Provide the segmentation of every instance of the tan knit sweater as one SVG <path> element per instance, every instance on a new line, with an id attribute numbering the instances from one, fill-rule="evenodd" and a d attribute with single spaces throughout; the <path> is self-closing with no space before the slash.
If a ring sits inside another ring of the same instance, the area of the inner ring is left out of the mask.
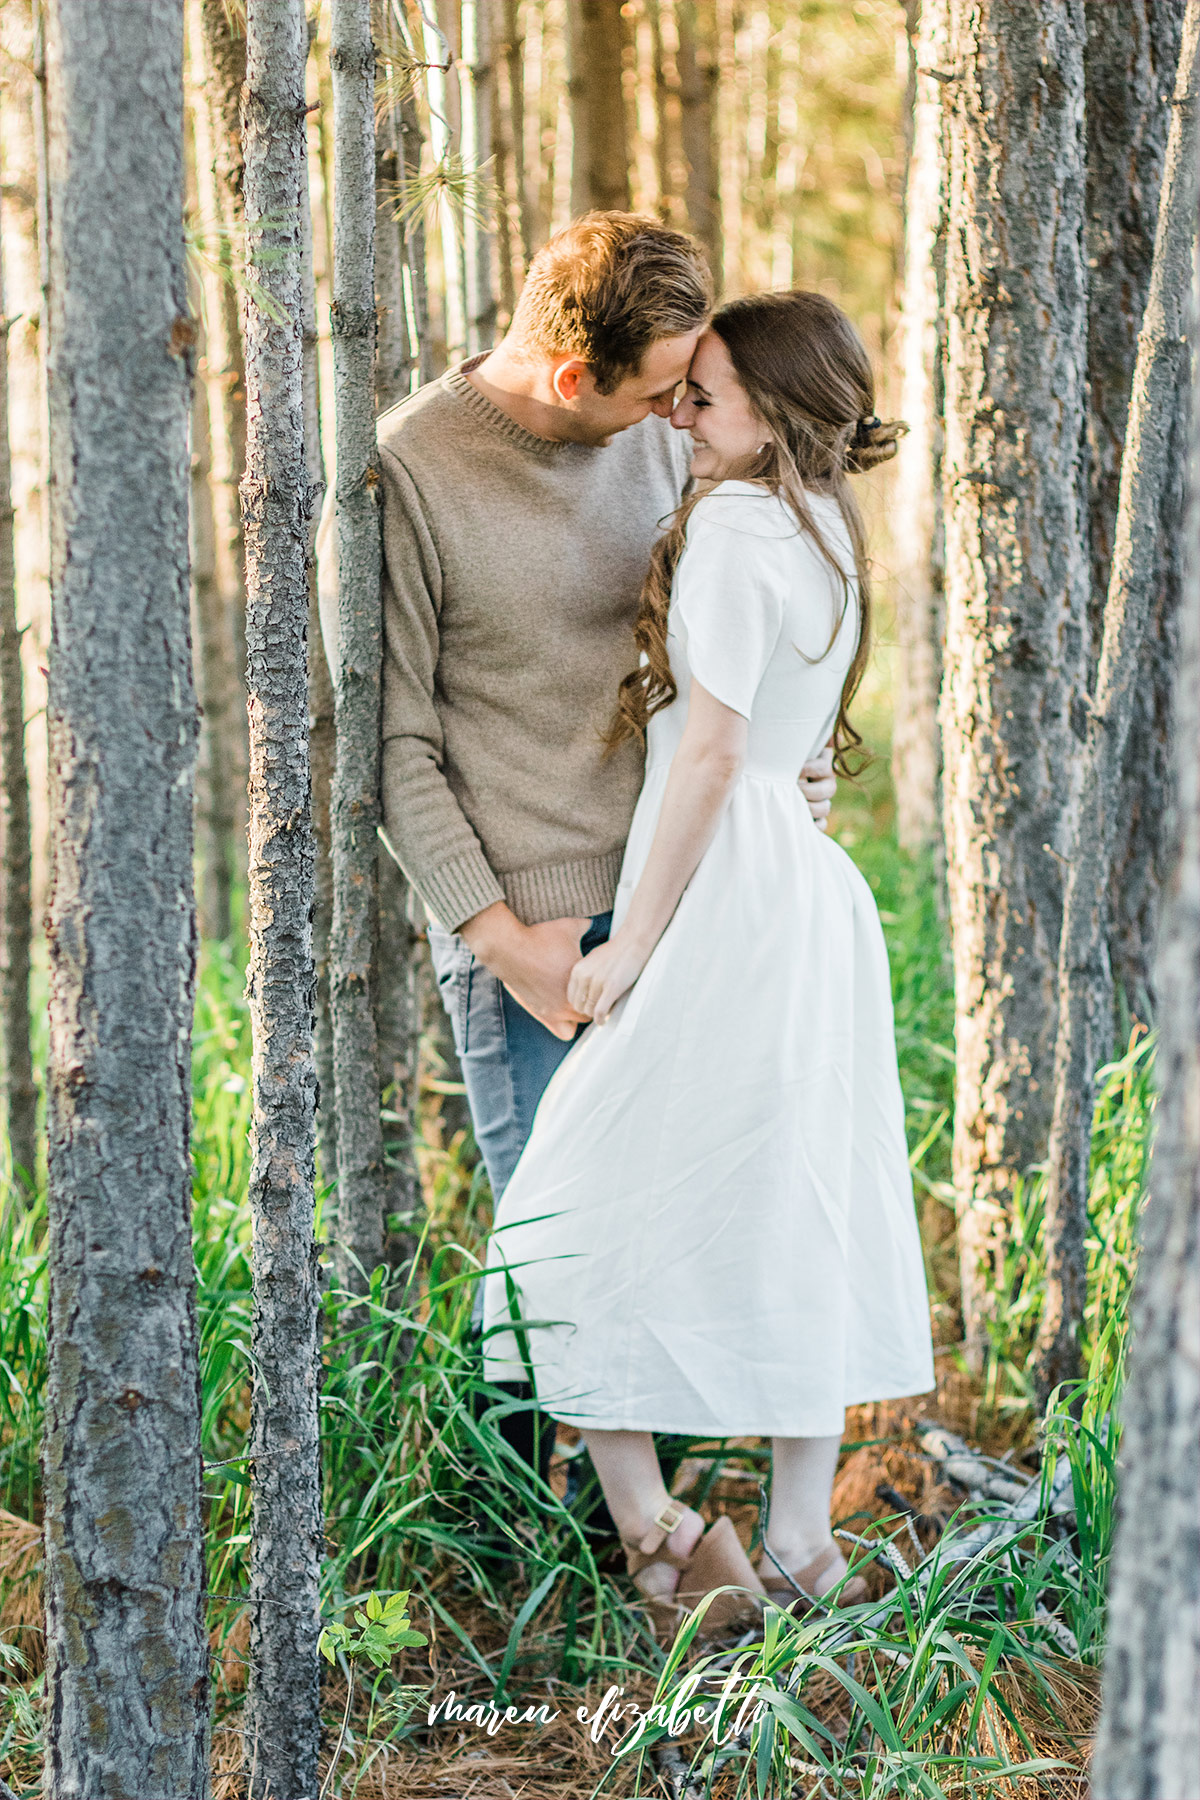
<path id="1" fill-rule="evenodd" d="M 631 628 L 649 554 L 663 518 L 679 503 L 688 457 L 680 434 L 653 415 L 600 448 L 544 440 L 524 430 L 477 391 L 458 368 L 432 383 L 379 419 L 384 548 L 383 811 L 388 844 L 433 918 L 449 930 L 501 898 L 528 924 L 566 915 L 588 916 L 610 908 L 641 775 L 641 756 L 632 744 L 603 761 L 599 734 L 611 717 L 618 683 L 634 662 Z M 321 591 L 326 646 L 336 643 L 336 557 L 331 530 L 322 528 Z"/>

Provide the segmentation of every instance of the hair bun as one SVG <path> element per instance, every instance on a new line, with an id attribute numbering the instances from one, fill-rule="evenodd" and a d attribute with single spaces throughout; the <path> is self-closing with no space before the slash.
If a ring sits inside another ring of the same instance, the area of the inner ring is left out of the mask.
<path id="1" fill-rule="evenodd" d="M 908 423 L 898 420 L 882 421 L 875 415 L 860 417 L 846 451 L 845 464 L 847 471 L 857 473 L 866 472 L 895 456 L 899 441 L 909 430 Z"/>

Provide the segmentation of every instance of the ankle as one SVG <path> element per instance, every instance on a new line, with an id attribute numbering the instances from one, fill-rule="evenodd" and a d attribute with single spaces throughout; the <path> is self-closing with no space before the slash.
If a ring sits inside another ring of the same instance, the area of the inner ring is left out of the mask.
<path id="1" fill-rule="evenodd" d="M 652 1503 L 643 1510 L 631 1512 L 616 1520 L 621 1537 L 628 1544 L 641 1544 L 646 1537 L 663 1529 L 656 1523 L 668 1507 L 678 1508 L 681 1503 L 674 1501 L 664 1488 L 661 1500 Z M 703 1532 L 704 1526 L 702 1517 L 691 1508 L 683 1506 L 681 1516 L 658 1548 L 668 1548 L 676 1553 L 687 1554 Z"/>
<path id="2" fill-rule="evenodd" d="M 819 1558 L 831 1562 L 842 1554 L 828 1526 L 818 1533 L 797 1531 L 777 1534 L 768 1528 L 764 1546 L 764 1556 L 768 1569 L 777 1574 L 780 1566 L 789 1573 L 808 1567 Z"/>

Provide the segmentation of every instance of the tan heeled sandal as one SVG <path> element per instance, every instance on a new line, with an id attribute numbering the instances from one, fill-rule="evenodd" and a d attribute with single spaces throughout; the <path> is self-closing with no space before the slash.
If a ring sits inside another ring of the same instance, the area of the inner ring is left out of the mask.
<path id="1" fill-rule="evenodd" d="M 728 1631 L 742 1623 L 751 1623 L 758 1616 L 766 1590 L 746 1555 L 730 1518 L 724 1514 L 706 1530 L 689 1557 L 682 1556 L 663 1547 L 689 1510 L 679 1502 L 671 1499 L 660 1511 L 641 1540 L 634 1542 L 623 1540 L 629 1573 L 644 1599 L 647 1612 L 658 1635 L 677 1630 L 685 1611 L 692 1610 L 714 1589 L 730 1587 L 738 1591 L 718 1594 L 705 1610 L 697 1635 L 707 1637 Z M 679 1584 L 671 1594 L 648 1594 L 638 1577 L 655 1562 L 666 1564 L 680 1572 Z"/>
<path id="2" fill-rule="evenodd" d="M 821 1580 L 843 1557 L 837 1546 L 832 1541 L 813 1560 L 795 1571 L 788 1571 L 788 1584 L 765 1553 L 759 1563 L 759 1573 L 766 1578 L 766 1593 L 771 1602 L 783 1610 L 798 1612 L 809 1611 L 818 1600 L 838 1606 L 856 1604 L 866 1599 L 869 1591 L 866 1581 L 860 1576 L 853 1576 L 844 1582 L 835 1600 L 827 1600 L 827 1591 L 837 1585 L 836 1577 L 821 1587 Z"/>

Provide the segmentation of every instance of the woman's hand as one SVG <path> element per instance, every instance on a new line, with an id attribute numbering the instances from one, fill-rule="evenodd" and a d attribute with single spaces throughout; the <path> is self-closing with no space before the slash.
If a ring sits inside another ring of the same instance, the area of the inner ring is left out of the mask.
<path id="1" fill-rule="evenodd" d="M 568 999 L 571 1006 L 600 1026 L 605 1023 L 618 1000 L 632 987 L 640 975 L 649 957 L 649 948 L 618 932 L 613 938 L 577 962 L 572 969 L 568 984 Z"/>

